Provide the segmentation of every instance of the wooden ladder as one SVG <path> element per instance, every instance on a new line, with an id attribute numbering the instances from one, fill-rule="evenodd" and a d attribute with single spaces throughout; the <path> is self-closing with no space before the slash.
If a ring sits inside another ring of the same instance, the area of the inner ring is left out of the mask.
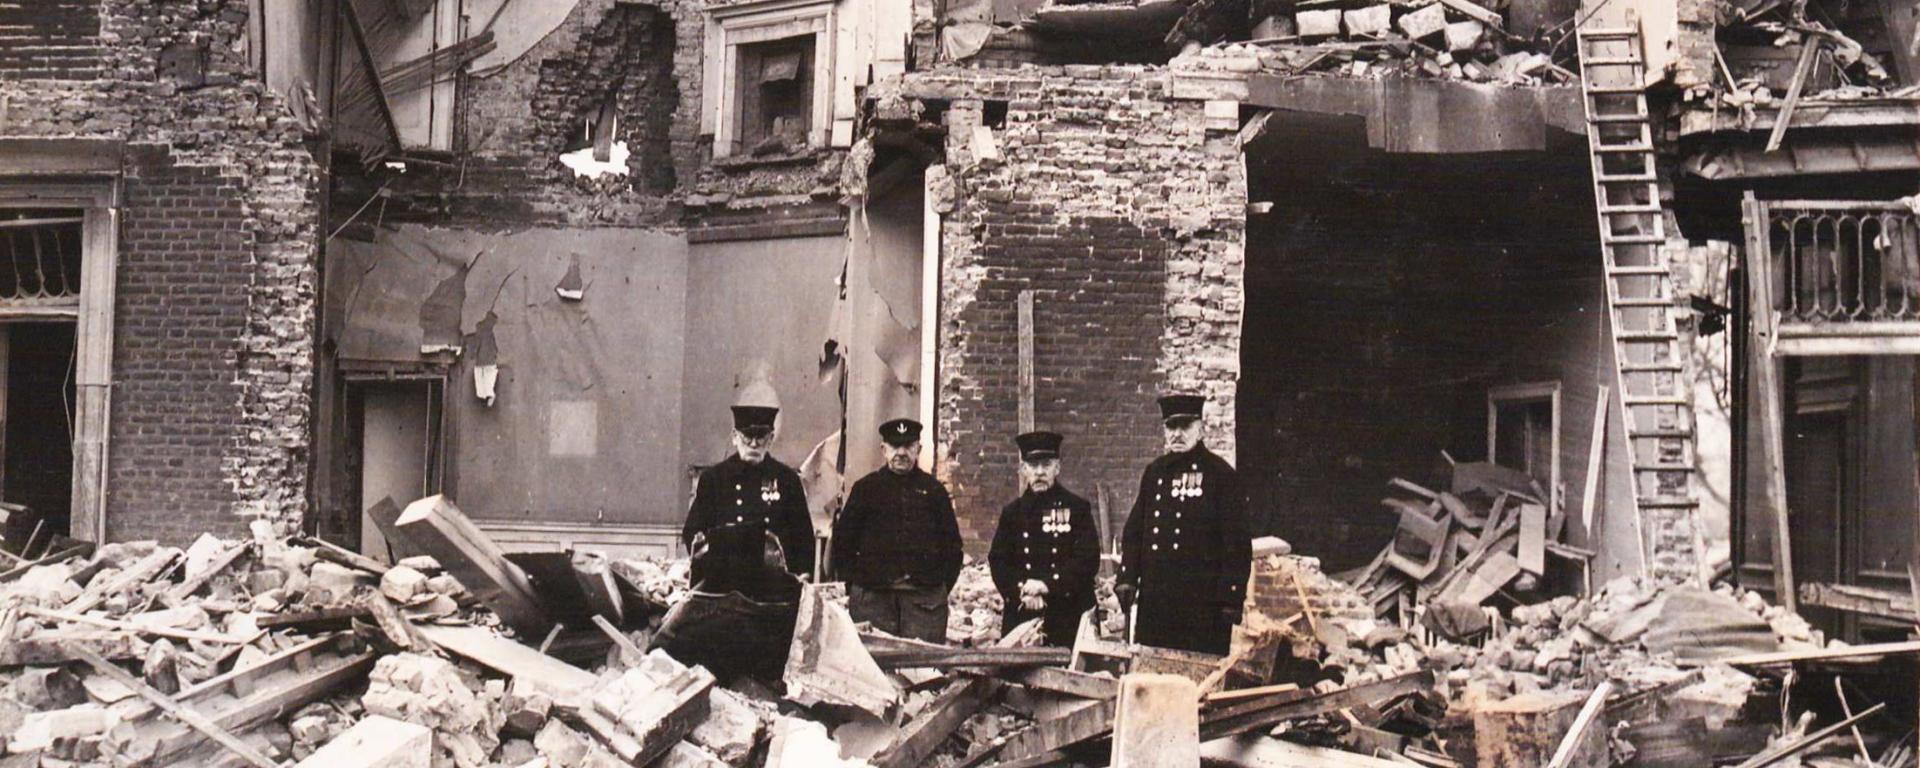
<path id="1" fill-rule="evenodd" d="M 1647 573 L 1666 580 L 1704 581 L 1704 547 L 1697 521 L 1695 429 L 1686 344 L 1674 322 L 1679 307 L 1668 262 L 1661 248 L 1668 235 L 1655 172 L 1655 154 L 1644 84 L 1646 67 L 1637 20 L 1620 27 L 1590 26 L 1576 30 L 1601 248 L 1604 260 L 1621 413 L 1631 455 L 1636 522 L 1653 530 L 1654 542 L 1640 536 Z"/>

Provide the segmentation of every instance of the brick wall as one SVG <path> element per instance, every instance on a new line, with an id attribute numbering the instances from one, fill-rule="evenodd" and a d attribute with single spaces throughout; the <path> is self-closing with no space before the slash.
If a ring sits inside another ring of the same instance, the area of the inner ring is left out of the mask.
<path id="1" fill-rule="evenodd" d="M 0 0 L 0 80 L 48 79 L 67 80 L 84 80 L 97 77 L 105 64 L 102 45 L 99 0 Z"/>
<path id="2" fill-rule="evenodd" d="M 100 39 L 114 41 L 92 79 L 0 79 L 0 140 L 44 137 L 106 139 L 122 145 L 112 409 L 110 413 L 107 530 L 110 539 L 156 538 L 184 544 L 203 531 L 233 534 L 255 515 L 294 521 L 304 515 L 320 173 L 289 110 L 249 71 L 241 39 L 247 26 L 247 0 L 185 2 L 97 1 L 85 4 L 101 21 Z M 184 51 L 193 52 L 194 67 L 162 64 Z"/>
<path id="3" fill-rule="evenodd" d="M 1228 457 L 1233 456 L 1233 384 L 1236 373 L 1245 186 L 1234 130 L 1206 130 L 1200 102 L 1168 98 L 1165 72 L 1149 68 L 1072 66 L 1011 71 L 946 71 L 910 74 L 896 87 L 903 94 L 946 106 L 945 169 L 931 174 L 943 216 L 940 348 L 940 470 L 954 493 L 964 533 L 976 549 L 991 535 L 998 509 L 1013 493 L 1018 406 L 1017 296 L 1034 290 L 1035 424 L 1065 433 L 1065 483 L 1091 499 L 1104 486 L 1116 529 L 1130 508 L 1141 469 L 1162 450 L 1156 396 L 1167 387 L 1205 390 L 1213 397 L 1207 442 Z M 975 156 L 974 129 L 986 123 L 991 101 L 998 158 Z"/>

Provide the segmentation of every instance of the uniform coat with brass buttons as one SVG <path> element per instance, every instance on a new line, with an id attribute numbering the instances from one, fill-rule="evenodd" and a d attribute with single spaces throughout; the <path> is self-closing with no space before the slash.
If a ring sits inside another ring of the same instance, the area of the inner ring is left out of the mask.
<path id="1" fill-rule="evenodd" d="M 1234 467 L 1200 444 L 1188 451 L 1165 455 L 1151 463 L 1145 471 L 1123 534 L 1121 569 L 1117 584 L 1135 588 L 1134 642 L 1147 645 L 1220 654 L 1228 653 L 1232 626 L 1239 620 L 1250 568 L 1251 542 L 1244 500 Z"/>
<path id="2" fill-rule="evenodd" d="M 1044 617 L 1043 626 L 1049 645 L 1072 645 L 1081 615 L 1095 604 L 1094 580 L 1099 565 L 1100 549 L 1098 533 L 1089 502 L 1057 484 L 1038 494 L 1029 490 L 1003 508 L 989 553 L 989 564 L 996 587 L 1004 599 L 1003 624 L 1005 631 L 1036 617 Z M 1021 584 L 1034 579 L 1047 585 L 1043 611 L 1029 611 L 1020 606 Z"/>
<path id="3" fill-rule="evenodd" d="M 945 487 L 925 471 L 917 468 L 903 474 L 882 466 L 854 483 L 833 527 L 832 560 L 836 576 L 855 586 L 876 589 L 909 587 L 948 591 L 957 579 L 963 560 L 962 544 L 950 496 Z"/>
<path id="4" fill-rule="evenodd" d="M 802 483 L 797 472 L 769 455 L 757 463 L 749 463 L 734 455 L 701 473 L 683 530 L 683 543 L 691 549 L 695 535 L 722 525 L 745 525 L 771 532 L 779 541 L 785 553 L 787 571 L 799 575 L 811 575 L 814 564 L 814 534 Z M 749 559 L 758 559 L 757 549 Z"/>

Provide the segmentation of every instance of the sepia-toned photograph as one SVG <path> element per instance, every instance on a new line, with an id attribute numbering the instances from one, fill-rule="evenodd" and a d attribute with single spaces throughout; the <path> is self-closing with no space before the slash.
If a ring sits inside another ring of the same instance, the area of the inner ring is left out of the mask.
<path id="1" fill-rule="evenodd" d="M 1920 768 L 1920 0 L 0 0 L 0 768 Z"/>

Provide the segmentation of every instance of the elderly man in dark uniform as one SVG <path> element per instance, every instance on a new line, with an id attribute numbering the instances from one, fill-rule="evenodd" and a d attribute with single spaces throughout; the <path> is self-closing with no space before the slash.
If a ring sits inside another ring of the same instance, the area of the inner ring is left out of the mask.
<path id="1" fill-rule="evenodd" d="M 836 574 L 849 584 L 849 611 L 854 620 L 870 622 L 884 632 L 934 642 L 945 641 L 948 611 L 947 597 L 962 567 L 961 541 L 949 491 L 917 464 L 922 426 L 911 419 L 896 419 L 882 424 L 879 430 L 887 451 L 885 465 L 855 482 L 833 527 L 832 562 Z"/>
<path id="2" fill-rule="evenodd" d="M 988 557 L 994 583 L 1004 599 L 1003 626 L 1008 632 L 1021 623 L 1040 616 L 1047 644 L 1069 647 L 1074 641 L 1080 616 L 1095 604 L 1094 579 L 1099 566 L 1100 542 L 1090 503 L 1059 484 L 1061 435 L 1043 430 L 1019 435 L 1015 440 L 1021 455 L 1022 495 L 1002 509 Z"/>
<path id="3" fill-rule="evenodd" d="M 787 571 L 806 578 L 814 567 L 814 534 L 801 480 L 796 471 L 771 456 L 768 450 L 775 437 L 776 407 L 733 405 L 734 428 L 732 433 L 733 455 L 700 473 L 683 529 L 683 542 L 690 551 L 702 551 L 711 546 L 739 547 L 742 551 L 715 558 L 695 558 L 696 571 L 730 562 L 755 571 L 762 557 L 760 536 L 712 537 L 711 532 L 720 526 L 741 526 L 772 535 L 780 543 Z M 693 573 L 696 583 L 707 577 L 725 575 Z"/>
<path id="4" fill-rule="evenodd" d="M 1194 395 L 1169 395 L 1160 399 L 1167 453 L 1147 466 L 1123 534 L 1121 569 L 1115 593 L 1133 617 L 1133 640 L 1141 644 L 1219 654 L 1228 653 L 1232 627 L 1240 620 L 1251 561 L 1251 542 L 1244 498 L 1233 467 L 1205 447 L 1201 438 L 1204 398 Z"/>

